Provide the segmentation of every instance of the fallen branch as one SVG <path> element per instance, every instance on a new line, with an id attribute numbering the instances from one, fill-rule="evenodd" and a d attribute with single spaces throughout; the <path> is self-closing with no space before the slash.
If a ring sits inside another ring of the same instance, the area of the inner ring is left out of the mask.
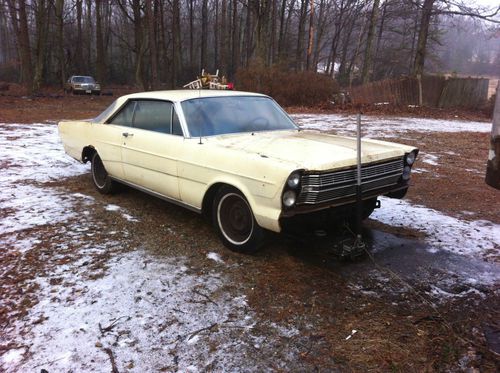
<path id="1" fill-rule="evenodd" d="M 217 306 L 219 305 L 208 296 L 206 294 L 202 293 L 199 291 L 195 289 L 191 290 L 196 294 L 197 294 L 203 297 L 208 301 L 211 303 L 215 304 Z"/>
<path id="2" fill-rule="evenodd" d="M 110 348 L 104 348 L 103 350 L 107 353 L 110 359 L 110 360 L 112 367 L 112 373 L 119 373 L 118 369 L 117 368 L 113 352 L 112 351 Z"/>
<path id="3" fill-rule="evenodd" d="M 188 341 L 195 337 L 196 335 L 204 331 L 209 331 L 215 327 L 218 326 L 218 323 L 215 323 L 207 327 L 202 328 L 193 332 L 189 335 L 188 339 L 187 339 Z"/>
<path id="4" fill-rule="evenodd" d="M 59 358 L 58 358 L 50 361 L 41 363 L 37 365 L 33 366 L 33 368 L 37 368 L 44 365 L 49 365 L 49 366 L 58 361 L 62 360 L 66 358 L 66 356 L 64 356 Z"/>
<path id="5" fill-rule="evenodd" d="M 121 316 L 113 321 L 109 326 L 103 328 L 100 323 L 98 323 L 99 329 L 101 333 L 101 335 L 103 335 L 107 332 L 111 331 L 118 323 L 121 319 L 126 318 L 128 319 L 126 321 L 130 320 L 130 317 L 128 316 Z"/>

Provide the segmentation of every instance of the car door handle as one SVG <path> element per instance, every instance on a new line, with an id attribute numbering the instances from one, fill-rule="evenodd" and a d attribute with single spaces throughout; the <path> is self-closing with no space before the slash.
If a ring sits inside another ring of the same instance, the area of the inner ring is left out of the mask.
<path id="1" fill-rule="evenodd" d="M 122 132 L 122 136 L 127 137 L 133 137 L 133 133 L 124 132 L 123 134 Z"/>

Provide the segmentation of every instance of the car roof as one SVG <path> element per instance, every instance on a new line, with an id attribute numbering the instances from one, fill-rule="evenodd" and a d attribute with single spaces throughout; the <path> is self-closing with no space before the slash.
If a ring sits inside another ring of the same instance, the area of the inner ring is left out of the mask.
<path id="1" fill-rule="evenodd" d="M 150 91 L 131 94 L 120 97 L 120 101 L 123 101 L 131 99 L 152 99 L 167 100 L 177 102 L 198 98 L 217 97 L 247 96 L 253 96 L 268 97 L 260 93 L 226 90 L 211 90 L 203 89 L 199 90 L 187 89 L 181 90 Z"/>
<path id="2" fill-rule="evenodd" d="M 241 96 L 266 97 L 270 97 L 262 94 L 250 92 L 226 90 L 201 90 L 183 89 L 185 90 L 152 91 L 130 94 L 119 97 L 102 113 L 97 117 L 93 119 L 94 122 L 103 123 L 115 114 L 128 100 L 141 99 L 164 100 L 174 102 L 180 102 L 192 99 L 200 98 L 221 97 L 236 97 Z"/>

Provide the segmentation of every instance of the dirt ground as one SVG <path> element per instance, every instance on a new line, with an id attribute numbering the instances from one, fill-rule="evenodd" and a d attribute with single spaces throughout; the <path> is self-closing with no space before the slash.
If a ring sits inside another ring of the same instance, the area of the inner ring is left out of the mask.
<path id="1" fill-rule="evenodd" d="M 0 326 L 11 334 L 0 338 L 0 354 L 26 346 L 12 338 L 15 321 L 24 320 L 32 309 L 41 302 L 40 287 L 34 279 L 43 275 L 53 288 L 47 298 L 72 305 L 72 299 L 89 290 L 81 290 L 58 272 L 61 267 L 71 268 L 82 282 L 104 278 L 113 258 L 140 249 L 153 258 L 186 258 L 187 274 L 222 276 L 226 278 L 223 286 L 199 301 L 204 309 L 221 305 L 224 294 L 245 294 L 252 314 L 256 321 L 249 335 L 237 328 L 229 329 L 221 322 L 213 323 L 200 332 L 209 356 L 229 343 L 223 336 L 239 341 L 240 359 L 249 365 L 212 360 L 203 370 L 240 369 L 247 371 L 341 371 L 365 372 L 470 371 L 496 372 L 499 368 L 500 301 L 498 284 L 474 284 L 468 280 L 483 273 L 498 273 L 499 249 L 498 244 L 488 262 L 476 258 L 444 253 L 430 254 L 419 232 L 406 228 L 396 228 L 372 219 L 366 223 L 366 233 L 375 263 L 367 256 L 351 264 L 336 258 L 323 238 L 298 240 L 274 235 L 269 245 L 256 256 L 244 256 L 232 253 L 222 247 L 208 222 L 198 215 L 128 188 L 113 196 L 102 196 L 94 190 L 89 173 L 60 179 L 46 181 L 37 185 L 57 193 L 89 196 L 75 204 L 79 215 L 57 223 L 27 229 L 13 238 L 0 232 L 0 240 L 6 247 L 1 253 L 2 269 L 0 315 Z M 439 155 L 440 161 L 425 164 L 426 172 L 414 173 L 408 200 L 465 221 L 488 221 L 500 225 L 500 192 L 486 186 L 484 182 L 489 136 L 485 133 L 424 133 L 410 131 L 399 142 L 418 146 L 423 154 Z M 64 96 L 33 98 L 0 96 L 0 123 L 30 123 L 94 117 L 115 99 L 111 97 Z M 182 352 L 178 346 L 168 351 L 172 359 L 155 366 L 156 371 L 182 371 Z M 89 259 L 84 254 L 87 243 L 108 243 L 110 226 L 117 241 Z M 108 204 L 118 205 L 137 219 L 120 218 L 109 214 Z M 34 243 L 25 256 L 9 249 L 24 239 Z M 442 118 L 455 119 L 459 115 L 476 120 L 488 120 L 481 115 L 448 112 Z M 119 371 L 133 371 L 137 362 L 126 361 L 117 356 Z M 148 333 L 161 335 L 169 327 L 155 324 L 149 325 Z M 67 236 L 76 226 L 82 229 L 68 245 Z M 41 315 L 39 319 L 30 319 L 32 329 L 47 322 Z M 159 300 L 153 290 L 135 302 L 151 299 Z M 18 333 L 25 333 L 27 352 L 31 349 L 29 328 Z M 445 299 L 438 296 L 436 284 L 450 296 Z M 242 317 L 237 309 L 227 314 L 228 319 Z M 224 264 L 208 259 L 213 250 Z M 102 371 L 110 371 L 111 365 L 105 356 Z M 17 167 L 3 162 L 0 169 Z M 41 366 L 51 372 L 52 362 L 46 364 Z M 9 211 L 1 210 L 1 219 L 9 215 Z M 172 312 L 179 320 L 184 311 Z M 111 346 L 119 353 L 120 343 Z M 102 345 L 95 344 L 96 351 L 102 351 Z"/>

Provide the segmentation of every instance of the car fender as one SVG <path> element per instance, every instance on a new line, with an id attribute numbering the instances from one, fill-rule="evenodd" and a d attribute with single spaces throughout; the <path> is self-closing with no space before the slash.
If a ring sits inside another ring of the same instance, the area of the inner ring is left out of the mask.
<path id="1" fill-rule="evenodd" d="M 206 186 L 203 197 L 216 185 L 229 185 L 239 190 L 246 198 L 251 208 L 257 223 L 264 228 L 276 232 L 280 232 L 279 218 L 281 211 L 281 191 L 268 196 L 263 195 L 262 190 L 265 186 L 261 185 L 257 182 L 248 182 L 248 179 L 241 177 L 236 177 L 229 174 L 219 175 L 212 180 Z"/>

